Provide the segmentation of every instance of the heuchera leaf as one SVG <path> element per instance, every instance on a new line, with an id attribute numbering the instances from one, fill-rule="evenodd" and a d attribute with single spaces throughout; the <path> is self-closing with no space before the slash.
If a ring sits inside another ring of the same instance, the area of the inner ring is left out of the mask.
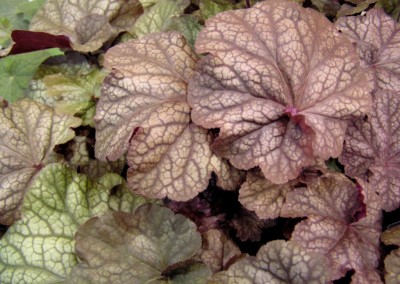
<path id="1" fill-rule="evenodd" d="M 212 171 L 218 175 L 218 184 L 226 189 L 235 189 L 242 176 L 211 151 L 209 144 L 212 137 L 207 131 L 190 122 L 190 108 L 186 100 L 187 82 L 194 72 L 196 57 L 182 35 L 174 32 L 150 35 L 139 40 L 127 42 L 114 47 L 108 51 L 105 57 L 105 67 L 116 69 L 106 77 L 95 117 L 96 129 L 96 158 L 114 160 L 119 158 L 129 148 L 127 158 L 129 167 L 128 180 L 131 190 L 152 198 L 162 198 L 167 196 L 173 200 L 184 201 L 191 199 L 206 188 Z"/>
<path id="2" fill-rule="evenodd" d="M 209 230 L 202 235 L 203 241 L 202 250 L 200 256 L 201 259 L 214 273 L 222 270 L 226 270 L 233 262 L 239 258 L 242 254 L 240 250 L 233 241 L 226 236 L 222 231 L 214 229 Z"/>
<path id="3" fill-rule="evenodd" d="M 59 164 L 50 164 L 43 169 L 33 183 L 24 200 L 22 211 L 22 218 L 9 228 L 7 232 L 0 242 L 0 283 L 58 283 L 65 280 L 71 270 L 78 262 L 74 249 L 74 236 L 79 226 L 91 217 L 109 211 L 108 201 L 111 189 L 124 181 L 120 176 L 113 174 L 108 174 L 104 176 L 95 183 L 89 180 L 86 176 L 77 174 L 66 166 Z"/>
<path id="4" fill-rule="evenodd" d="M 31 21 L 30 28 L 31 31 L 45 32 L 57 35 L 63 35 L 68 36 L 72 43 L 72 49 L 84 52 L 90 52 L 95 51 L 100 48 L 105 42 L 117 36 L 119 32 L 125 31 L 131 28 L 136 20 L 142 14 L 143 9 L 138 0 L 104 0 L 96 1 L 74 0 L 48 0 L 39 10 Z"/>
<path id="5" fill-rule="evenodd" d="M 198 67 L 199 74 L 190 80 L 188 102 L 192 109 L 192 119 L 196 124 L 208 128 L 220 128 L 219 136 L 213 144 L 213 149 L 220 155 L 229 159 L 234 166 L 241 169 L 249 169 L 256 166 L 260 166 L 265 177 L 274 183 L 284 183 L 297 177 L 302 168 L 311 164 L 315 157 L 325 159 L 338 156 L 342 150 L 342 144 L 349 116 L 354 115 L 358 116 L 369 110 L 371 106 L 370 85 L 361 67 L 356 53 L 352 45 L 344 36 L 337 32 L 332 24 L 322 14 L 310 9 L 305 9 L 292 2 L 272 0 L 259 3 L 250 9 L 224 12 L 208 20 L 205 27 L 199 34 L 196 44 L 196 51 L 200 53 L 210 53 L 199 62 Z"/>
<path id="6" fill-rule="evenodd" d="M 164 32 L 170 29 L 170 25 L 172 24 L 172 18 L 177 17 L 183 14 L 184 9 L 191 3 L 187 0 L 157 0 L 155 4 L 146 8 L 143 15 L 137 20 L 131 32 L 139 37 L 151 33 L 160 32 Z"/>
<path id="7" fill-rule="evenodd" d="M 20 215 L 20 209 L 25 194 L 34 177 L 47 163 L 51 162 L 54 146 L 68 141 L 73 138 L 75 134 L 70 128 L 80 126 L 81 119 L 65 115 L 58 115 L 48 106 L 28 100 L 21 100 L 8 107 L 0 109 L 0 217 L 0 222 L 4 224 L 12 224 Z"/>
<path id="8" fill-rule="evenodd" d="M 249 210 L 255 211 L 258 217 L 262 219 L 266 219 L 268 218 L 273 219 L 279 217 L 281 209 L 287 193 L 294 189 L 290 183 L 280 184 L 273 184 L 265 178 L 259 170 L 247 171 L 246 181 L 242 185 L 239 192 L 239 200 L 242 205 Z"/>
<path id="9" fill-rule="evenodd" d="M 0 84 L 2 87 L 2 97 L 10 102 L 14 102 L 23 97 L 24 93 L 28 87 L 30 81 L 33 77 L 40 64 L 48 58 L 52 56 L 60 55 L 64 54 L 59 49 L 55 48 L 14 55 L 8 56 L 4 58 L 0 59 Z"/>
<path id="10" fill-rule="evenodd" d="M 379 7 L 384 9 L 384 11 L 390 15 L 398 22 L 400 21 L 400 6 L 398 2 L 398 0 L 378 0 L 375 6 L 375 7 Z"/>
<path id="11" fill-rule="evenodd" d="M 204 21 L 213 16 L 219 13 L 230 10 L 233 10 L 235 6 L 234 1 L 228 0 L 201 0 L 199 4 L 200 12 L 201 15 Z"/>
<path id="12" fill-rule="evenodd" d="M 278 283 L 294 283 L 298 284 L 319 283 L 325 283 L 328 278 L 328 268 L 326 259 L 322 256 L 314 253 L 310 253 L 294 242 L 290 241 L 286 242 L 282 240 L 276 240 L 268 243 L 260 248 L 256 257 L 248 256 L 231 265 L 228 270 L 214 274 L 209 283 L 230 283 L 253 284 Z"/>
<path id="13" fill-rule="evenodd" d="M 185 38 L 192 48 L 193 46 L 194 48 L 195 41 L 198 35 L 198 33 L 202 28 L 203 27 L 196 18 L 192 15 L 183 15 L 179 17 L 172 18 L 171 23 L 169 29 L 171 31 L 175 30 L 183 34 Z"/>
<path id="14" fill-rule="evenodd" d="M 386 257 L 384 262 L 385 266 L 385 284 L 395 284 L 400 282 L 400 248 L 394 250 Z M 393 245 L 400 246 L 400 225 L 395 227 L 391 228 L 382 233 L 381 238 L 382 242 L 383 242 L 387 245 Z"/>
<path id="15" fill-rule="evenodd" d="M 363 65 L 371 75 L 376 88 L 387 90 L 399 91 L 400 81 L 400 25 L 396 22 L 381 9 L 371 9 L 363 16 L 344 17 L 339 19 L 336 23 L 336 27 L 352 41 L 356 46 L 358 54 L 362 61 Z"/>
<path id="16" fill-rule="evenodd" d="M 159 283 L 205 283 L 207 278 L 211 273 L 207 267 L 193 258 L 201 247 L 201 236 L 196 230 L 196 225 L 181 215 L 176 215 L 169 209 L 155 205 L 143 205 L 137 209 L 133 215 L 122 212 L 112 212 L 99 217 L 94 217 L 81 226 L 76 235 L 76 250 L 83 263 L 76 265 L 70 275 L 69 283 L 148 283 L 152 282 Z M 174 279 L 180 274 L 188 273 L 186 282 Z"/>
<path id="17" fill-rule="evenodd" d="M 373 111 L 369 117 L 365 119 L 361 119 L 350 122 L 345 138 L 344 150 L 339 159 L 341 163 L 345 165 L 345 173 L 350 176 L 362 178 L 370 183 L 372 188 L 378 193 L 382 201 L 383 210 L 390 211 L 394 210 L 400 206 L 400 130 L 400 92 L 378 91 L 375 95 L 375 99 Z"/>
<path id="18" fill-rule="evenodd" d="M 291 238 L 309 251 L 325 255 L 330 261 L 331 280 L 343 277 L 347 270 L 354 269 L 356 274 L 352 278 L 362 279 L 358 283 L 381 283 L 372 281 L 372 279 L 380 279 L 376 269 L 379 263 L 379 242 L 381 215 L 379 200 L 372 188 L 355 184 L 341 173 L 328 173 L 309 184 L 307 188 L 297 188 L 287 194 L 281 215 L 285 217 L 307 217 L 307 219 L 297 224 Z"/>

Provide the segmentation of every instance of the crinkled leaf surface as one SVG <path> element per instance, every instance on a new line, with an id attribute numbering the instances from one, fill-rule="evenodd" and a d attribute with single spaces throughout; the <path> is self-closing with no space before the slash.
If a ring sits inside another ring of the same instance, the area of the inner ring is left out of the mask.
<path id="1" fill-rule="evenodd" d="M 328 268 L 326 259 L 322 255 L 307 252 L 304 248 L 292 241 L 286 242 L 282 240 L 277 240 L 268 243 L 260 248 L 256 257 L 248 256 L 231 265 L 227 271 L 223 271 L 213 275 L 212 280 L 208 283 L 226 283 L 257 284 L 272 283 L 276 284 L 293 283 L 301 284 L 316 283 L 326 283 L 328 276 Z"/>
<path id="2" fill-rule="evenodd" d="M 192 259 L 201 247 L 201 236 L 196 230 L 196 225 L 181 215 L 176 215 L 169 209 L 155 205 L 143 205 L 137 209 L 134 215 L 121 212 L 114 212 L 98 217 L 94 217 L 81 226 L 76 235 L 76 250 L 82 262 L 73 269 L 69 279 L 69 283 L 189 283 L 173 279 L 178 275 L 187 273 L 192 274 L 190 283 L 205 283 L 210 271 L 204 266 Z"/>
<path id="3" fill-rule="evenodd" d="M 74 235 L 80 225 L 91 217 L 109 211 L 108 201 L 111 188 L 123 182 L 122 178 L 114 174 L 108 174 L 99 179 L 97 183 L 91 182 L 86 176 L 77 174 L 66 166 L 59 164 L 50 164 L 43 169 L 33 183 L 24 200 L 21 219 L 11 226 L 0 242 L 0 283 L 57 283 L 65 280 L 70 271 L 78 262 L 74 249 Z"/>
<path id="4" fill-rule="evenodd" d="M 68 141 L 73 138 L 75 134 L 70 128 L 80 126 L 81 119 L 65 115 L 58 115 L 48 106 L 28 100 L 19 100 L 11 106 L 0 109 L 0 209 L 1 215 L 0 222 L 4 224 L 12 224 L 14 220 L 18 219 L 20 214 L 20 208 L 25 194 L 29 185 L 41 168 L 51 161 L 54 146 Z"/>
<path id="5" fill-rule="evenodd" d="M 287 194 L 285 203 L 282 209 L 282 217 L 307 217 L 307 219 L 297 224 L 291 238 L 309 251 L 324 254 L 331 262 L 332 279 L 343 277 L 347 270 L 354 269 L 357 278 L 367 282 L 373 275 L 377 275 L 376 269 L 379 263 L 379 242 L 381 215 L 379 200 L 372 188 L 358 186 L 341 173 L 328 173 L 311 183 L 305 188 L 298 188 Z"/>
<path id="6" fill-rule="evenodd" d="M 344 33 L 351 41 L 355 43 L 358 53 L 364 66 L 372 76 L 375 87 L 386 90 L 399 91 L 400 83 L 400 25 L 389 16 L 385 14 L 383 10 L 379 9 L 372 9 L 363 16 L 345 17 L 339 19 L 336 23 L 336 27 Z"/>
<path id="7" fill-rule="evenodd" d="M 128 150 L 127 160 L 129 165 L 128 180 L 131 189 L 151 198 L 162 198 L 166 196 L 175 200 L 189 200 L 206 188 L 212 171 L 218 175 L 218 184 L 227 189 L 234 189 L 240 179 L 239 173 L 215 155 L 209 147 L 211 136 L 206 130 L 190 123 L 190 108 L 186 101 L 187 82 L 194 72 L 196 57 L 182 35 L 174 32 L 150 35 L 139 40 L 127 42 L 114 47 L 106 53 L 105 67 L 117 69 L 105 79 L 95 118 L 96 128 L 96 158 L 114 160 Z"/>
<path id="8" fill-rule="evenodd" d="M 368 118 L 351 121 L 348 128 L 345 138 L 345 144 L 343 152 L 340 158 L 340 162 L 345 165 L 345 171 L 347 175 L 354 177 L 359 177 L 369 181 L 372 187 L 378 192 L 382 202 L 383 209 L 387 211 L 392 211 L 400 206 L 400 130 L 400 92 L 378 91 L 375 95 L 375 99 L 373 111 Z"/>
<path id="9" fill-rule="evenodd" d="M 2 88 L 1 96 L 10 102 L 14 102 L 23 97 L 24 91 L 28 88 L 29 84 L 40 64 L 48 58 L 52 56 L 60 55 L 64 54 L 59 49 L 55 48 L 53 49 L 49 49 L 37 51 L 21 54 L 8 56 L 4 58 L 0 59 L 0 84 Z"/>
<path id="10" fill-rule="evenodd" d="M 226 236 L 221 230 L 211 229 L 206 232 L 202 235 L 203 241 L 202 250 L 200 256 L 201 259 L 214 273 L 223 270 L 227 269 L 231 263 L 232 263 L 242 255 L 240 250 L 233 241 Z"/>
<path id="11" fill-rule="evenodd" d="M 259 165 L 266 178 L 275 183 L 282 183 L 297 177 L 302 168 L 312 163 L 315 156 L 324 159 L 338 156 L 342 150 L 342 145 L 347 123 L 346 119 L 351 115 L 360 115 L 370 109 L 371 102 L 370 93 L 371 88 L 362 70 L 356 53 L 350 41 L 336 31 L 334 27 L 324 16 L 313 10 L 302 8 L 294 3 L 283 1 L 272 0 L 259 3 L 250 9 L 232 11 L 221 13 L 207 21 L 206 26 L 199 34 L 196 44 L 196 51 L 200 53 L 211 53 L 199 62 L 198 67 L 199 74 L 191 79 L 189 86 L 189 103 L 192 108 L 192 118 L 195 123 L 206 128 L 220 128 L 220 133 L 213 146 L 217 153 L 230 160 L 235 167 L 246 170 Z"/>
<path id="12" fill-rule="evenodd" d="M 390 284 L 400 283 L 400 249 L 396 249 L 391 252 L 389 256 L 386 257 L 384 262 L 385 264 L 385 272 L 386 270 L 385 279 L 385 283 Z M 400 246 L 400 225 L 395 227 L 391 228 L 382 233 L 381 238 L 382 242 L 383 242 L 387 245 L 393 245 Z"/>
<path id="13" fill-rule="evenodd" d="M 119 32 L 130 29 L 136 20 L 142 14 L 143 9 L 138 0 L 102 0 L 98 1 L 72 0 L 48 0 L 32 19 L 29 30 L 46 32 L 58 35 L 65 35 L 69 37 L 72 43 L 73 49 L 83 52 L 97 51 L 105 42 L 117 36 Z"/>
<path id="14" fill-rule="evenodd" d="M 187 0 L 157 0 L 155 4 L 146 8 L 143 14 L 136 22 L 133 28 L 132 33 L 136 34 L 139 38 L 146 34 L 158 32 L 163 32 L 169 30 L 172 23 L 172 18 L 177 17 L 183 14 L 184 9 L 191 3 Z"/>
<path id="15" fill-rule="evenodd" d="M 290 183 L 280 184 L 274 184 L 267 180 L 259 170 L 254 170 L 247 172 L 246 181 L 241 187 L 239 193 L 239 200 L 244 207 L 255 212 L 259 218 L 264 219 L 271 218 L 271 219 L 279 217 L 281 209 L 287 193 L 294 189 L 293 188 Z"/>

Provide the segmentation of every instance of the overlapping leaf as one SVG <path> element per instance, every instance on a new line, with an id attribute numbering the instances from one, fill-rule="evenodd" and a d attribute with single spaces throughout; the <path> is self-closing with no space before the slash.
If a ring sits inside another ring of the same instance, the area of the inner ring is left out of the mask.
<path id="1" fill-rule="evenodd" d="M 56 112 L 65 114 L 76 115 L 82 118 L 82 125 L 89 125 L 93 126 L 93 118 L 95 111 L 95 107 L 96 101 L 100 94 L 100 89 L 102 81 L 105 77 L 105 73 L 88 63 L 85 58 L 72 53 L 67 56 L 54 59 L 53 61 L 40 67 L 33 80 L 30 81 L 28 90 L 26 95 L 35 100 L 49 105 L 55 108 Z"/>
<path id="2" fill-rule="evenodd" d="M 175 17 L 178 17 L 183 14 L 184 9 L 191 3 L 187 0 L 156 0 L 154 4 L 148 6 L 145 10 L 143 14 L 136 22 L 131 32 L 140 37 L 150 33 L 160 32 L 164 32 L 169 30 L 172 23 L 172 19 Z"/>
<path id="3" fill-rule="evenodd" d="M 200 60 L 198 68 L 199 74 L 193 77 L 189 85 L 189 104 L 193 108 L 192 118 L 195 123 L 206 128 L 220 128 L 220 133 L 213 146 L 217 153 L 230 160 L 235 167 L 245 169 L 260 166 L 264 175 L 274 183 L 282 183 L 297 177 L 302 168 L 312 163 L 315 157 L 326 159 L 332 156 L 336 157 L 342 152 L 342 144 L 349 115 L 359 115 L 370 110 L 371 101 L 370 94 L 371 87 L 360 66 L 359 60 L 352 45 L 344 36 L 339 34 L 328 20 L 316 11 L 302 8 L 296 4 L 284 1 L 271 0 L 260 3 L 249 9 L 222 13 L 208 20 L 205 27 L 199 34 L 196 44 L 196 52 L 211 54 Z"/>
<path id="4" fill-rule="evenodd" d="M 171 31 L 171 33 L 153 34 L 136 41 L 127 42 L 110 49 L 106 55 L 105 67 L 117 69 L 106 77 L 95 117 L 96 127 L 96 156 L 101 159 L 116 160 L 128 150 L 127 160 L 129 165 L 128 180 L 131 189 L 151 198 L 162 198 L 167 196 L 175 200 L 189 200 L 205 189 L 212 171 L 218 175 L 218 182 L 223 188 L 232 189 L 236 187 L 240 177 L 239 173 L 215 155 L 209 147 L 211 136 L 207 131 L 190 122 L 190 108 L 186 101 L 186 91 L 189 78 L 193 75 L 196 62 L 196 58 L 191 49 L 180 34 Z"/>
<path id="5" fill-rule="evenodd" d="M 294 189 L 290 183 L 280 184 L 273 184 L 265 178 L 259 170 L 248 171 L 246 178 L 246 182 L 242 184 L 239 193 L 239 200 L 241 204 L 249 210 L 253 210 L 259 218 L 264 219 L 270 218 L 271 219 L 276 218 L 280 216 L 281 209 L 287 193 Z"/>
<path id="6" fill-rule="evenodd" d="M 213 275 L 212 280 L 208 283 L 230 283 L 253 284 L 276 283 L 295 283 L 299 284 L 318 283 L 326 283 L 329 275 L 326 259 L 321 255 L 310 253 L 294 242 L 290 241 L 286 242 L 282 240 L 276 240 L 268 243 L 260 248 L 256 257 L 247 256 L 232 265 L 227 271 L 223 271 Z"/>
<path id="7" fill-rule="evenodd" d="M 29 30 L 46 32 L 58 35 L 65 35 L 69 37 L 72 43 L 73 49 L 83 52 L 97 51 L 105 42 L 117 36 L 119 32 L 129 30 L 144 10 L 138 0 L 104 0 L 96 1 L 74 0 L 48 0 L 32 19 Z"/>
<path id="8" fill-rule="evenodd" d="M 400 206 L 400 130 L 400 92 L 378 91 L 375 95 L 374 107 L 370 116 L 366 119 L 355 120 L 349 123 L 349 127 L 345 139 L 345 143 L 344 150 L 340 158 L 341 163 L 345 164 L 345 171 L 347 175 L 354 177 L 359 177 L 368 180 L 374 190 L 378 192 L 382 202 L 383 209 L 387 211 L 392 211 Z"/>
<path id="9" fill-rule="evenodd" d="M 95 184 L 83 175 L 79 175 L 67 167 L 60 164 L 50 164 L 43 169 L 33 183 L 24 201 L 22 211 L 22 219 L 11 226 L 0 242 L 0 283 L 57 283 L 65 280 L 71 270 L 78 262 L 74 247 L 74 236 L 79 226 L 91 217 L 109 210 L 109 200 L 110 190 L 115 186 L 123 182 L 122 178 L 114 174 L 108 174 L 99 179 Z M 113 200 L 111 205 L 115 208 L 117 201 Z"/>
<path id="10" fill-rule="evenodd" d="M 385 280 L 386 284 L 395 284 L 400 282 L 400 248 L 392 251 L 385 259 L 385 269 L 386 273 L 385 276 Z M 400 225 L 395 227 L 391 228 L 382 233 L 381 238 L 382 242 L 383 242 L 387 245 L 393 245 L 400 246 Z"/>
<path id="11" fill-rule="evenodd" d="M 2 97 L 11 102 L 13 102 L 23 97 L 25 92 L 28 88 L 30 80 L 32 79 L 40 64 L 50 57 L 64 54 L 59 49 L 54 48 L 48 49 L 10 56 L 0 59 L 0 84 L 2 87 Z"/>
<path id="12" fill-rule="evenodd" d="M 239 258 L 242 254 L 240 250 L 231 239 L 228 238 L 221 230 L 211 229 L 203 234 L 203 241 L 202 250 L 200 256 L 201 259 L 214 273 L 222 270 L 226 270 L 233 262 Z"/>
<path id="13" fill-rule="evenodd" d="M 196 230 L 196 225 L 181 215 L 176 215 L 168 209 L 155 205 L 145 205 L 138 208 L 134 215 L 121 212 L 115 212 L 91 219 L 81 226 L 76 235 L 76 249 L 79 256 L 83 261 L 74 268 L 70 276 L 69 283 L 158 283 L 205 283 L 210 272 L 207 267 L 193 258 L 201 247 L 201 236 Z"/>
<path id="14" fill-rule="evenodd" d="M 42 167 L 52 161 L 53 157 L 53 149 L 55 145 L 64 143 L 73 138 L 75 134 L 70 128 L 80 126 L 81 119 L 65 115 L 58 115 L 48 106 L 28 100 L 19 100 L 11 106 L 0 109 L 0 209 L 1 215 L 0 222 L 4 224 L 12 224 L 20 215 L 20 208 L 27 189 L 33 180 L 35 175 L 40 171 Z"/>
<path id="15" fill-rule="evenodd" d="M 357 50 L 365 68 L 371 73 L 375 87 L 386 90 L 398 91 L 400 86 L 400 25 L 389 16 L 385 14 L 383 10 L 379 9 L 372 9 L 363 16 L 345 17 L 339 19 L 336 23 L 337 28 L 343 32 L 351 41 L 355 43 Z"/>
<path id="16" fill-rule="evenodd" d="M 373 281 L 380 278 L 376 270 L 379 263 L 379 242 L 381 215 L 379 200 L 372 188 L 357 186 L 344 175 L 337 173 L 329 173 L 319 178 L 313 183 L 309 184 L 307 188 L 298 188 L 287 194 L 285 203 L 282 209 L 282 217 L 308 217 L 296 226 L 291 239 L 299 243 L 309 251 L 324 254 L 331 262 L 332 279 L 342 278 L 347 270 L 354 269 L 356 274 L 352 277 L 364 282 L 356 283 L 381 283 Z"/>

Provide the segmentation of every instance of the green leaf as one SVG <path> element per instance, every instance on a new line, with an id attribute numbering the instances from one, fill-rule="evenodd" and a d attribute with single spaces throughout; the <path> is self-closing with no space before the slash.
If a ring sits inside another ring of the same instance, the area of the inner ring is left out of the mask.
<path id="1" fill-rule="evenodd" d="M 169 30 L 174 30 L 178 31 L 183 34 L 187 41 L 193 49 L 198 33 L 202 28 L 203 27 L 195 17 L 191 15 L 183 15 L 175 19 L 174 17 L 172 20 L 171 25 Z"/>
<path id="2" fill-rule="evenodd" d="M 150 6 L 146 9 L 144 13 L 136 22 L 133 28 L 132 33 L 136 34 L 139 37 L 149 33 L 159 32 L 163 32 L 168 30 L 172 24 L 172 17 L 178 17 L 183 14 L 184 9 L 189 5 L 189 0 L 180 0 L 176 1 L 170 0 L 158 0 L 154 5 Z"/>
<path id="3" fill-rule="evenodd" d="M 81 226 L 76 235 L 76 250 L 83 262 L 74 267 L 68 283 L 198 283 L 205 283 L 207 278 L 211 274 L 208 268 L 194 258 L 201 248 L 201 237 L 197 230 L 196 225 L 181 215 L 176 215 L 169 209 L 155 205 L 143 205 L 137 209 L 133 215 L 122 212 L 111 212 L 99 217 L 94 217 Z"/>
<path id="4" fill-rule="evenodd" d="M 200 3 L 200 13 L 204 21 L 213 16 L 217 14 L 225 11 L 232 10 L 236 7 L 235 6 L 233 2 L 229 0 L 201 0 Z"/>
<path id="5" fill-rule="evenodd" d="M 38 172 L 45 166 L 54 161 L 54 154 L 53 150 L 56 145 L 65 143 L 74 137 L 75 133 L 70 128 L 79 126 L 82 121 L 78 118 L 72 117 L 68 115 L 58 115 L 48 106 L 26 99 L 18 101 L 9 107 L 4 108 L 0 108 L 0 219 L 0 223 L 11 225 L 20 215 L 20 210 L 24 196 L 29 186 Z"/>
<path id="6" fill-rule="evenodd" d="M 10 102 L 14 102 L 23 97 L 25 91 L 28 87 L 31 79 L 41 63 L 51 56 L 62 55 L 63 53 L 57 48 L 48 49 L 15 55 L 8 56 L 4 58 L 0 59 L 0 84 L 2 87 L 2 97 Z"/>
<path id="7" fill-rule="evenodd" d="M 123 182 L 122 178 L 114 174 L 106 175 L 96 183 L 91 182 L 86 176 L 77 174 L 66 166 L 59 164 L 51 164 L 42 170 L 32 185 L 25 198 L 22 211 L 22 219 L 11 226 L 0 242 L 0 283 L 53 283 L 63 281 L 70 271 L 77 263 L 77 258 L 74 251 L 74 236 L 78 226 L 94 215 L 101 214 L 109 210 L 108 199 L 111 188 Z"/>
<path id="8" fill-rule="evenodd" d="M 30 21 L 36 13 L 39 8 L 44 4 L 45 0 L 33 0 L 27 1 L 25 0 L 15 6 L 16 12 L 19 13 L 23 14 L 23 18 L 28 21 Z M 15 4 L 15 1 L 11 1 L 14 2 Z"/>
<path id="9" fill-rule="evenodd" d="M 397 22 L 400 22 L 400 5 L 399 0 L 378 0 L 376 4 L 375 3 L 375 7 L 379 7 L 384 9 L 386 13 L 393 17 Z"/>

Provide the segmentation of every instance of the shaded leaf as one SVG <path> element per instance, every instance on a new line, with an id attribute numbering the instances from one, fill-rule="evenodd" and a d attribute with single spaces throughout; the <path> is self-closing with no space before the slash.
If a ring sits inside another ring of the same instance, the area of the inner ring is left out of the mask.
<path id="1" fill-rule="evenodd" d="M 106 53 L 105 67 L 116 69 L 105 79 L 95 118 L 96 126 L 96 157 L 103 160 L 116 160 L 128 150 L 127 159 L 129 167 L 128 180 L 130 188 L 134 191 L 152 198 L 162 198 L 167 196 L 172 199 L 180 201 L 189 200 L 205 189 L 213 170 L 218 176 L 218 184 L 227 189 L 235 189 L 241 178 L 241 174 L 215 155 L 209 147 L 212 136 L 204 129 L 190 123 L 190 108 L 186 102 L 187 82 L 194 72 L 196 58 L 183 36 L 175 32 L 154 34 L 135 41 L 131 41 L 115 46 Z"/>
<path id="2" fill-rule="evenodd" d="M 280 216 L 281 209 L 287 193 L 293 189 L 292 185 L 288 183 L 282 184 L 274 184 L 269 181 L 262 175 L 261 171 L 257 170 L 247 172 L 246 182 L 242 184 L 239 193 L 239 200 L 241 204 L 249 210 L 255 211 L 255 212 L 259 218 L 264 219 L 270 218 L 273 219 Z"/>
<path id="3" fill-rule="evenodd" d="M 213 229 L 209 230 L 203 234 L 203 241 L 202 250 L 200 256 L 201 260 L 215 273 L 221 270 L 226 270 L 229 266 L 232 263 L 242 255 L 240 249 L 236 246 L 234 242 L 227 237 L 222 231 Z"/>
<path id="4" fill-rule="evenodd" d="M 52 161 L 53 149 L 55 145 L 62 144 L 73 138 L 75 134 L 70 128 L 79 126 L 81 122 L 79 118 L 74 118 L 70 116 L 55 114 L 53 110 L 47 106 L 28 100 L 21 100 L 6 108 L 1 108 L 0 115 L 0 207 L 1 216 L 0 222 L 4 224 L 12 224 L 20 215 L 20 209 L 25 194 L 35 175 L 47 164 Z"/>
<path id="5" fill-rule="evenodd" d="M 181 15 L 183 16 L 173 18 L 171 21 L 171 26 L 170 24 L 169 30 L 175 30 L 183 34 L 186 40 L 190 45 L 192 47 L 194 47 L 195 41 L 197 37 L 198 33 L 202 28 L 203 27 L 195 17 L 191 15 Z"/>
<path id="6" fill-rule="evenodd" d="M 132 33 L 136 34 L 139 38 L 149 33 L 162 32 L 169 30 L 172 23 L 172 17 L 178 17 L 183 14 L 184 9 L 191 3 L 187 0 L 158 0 L 155 4 L 145 9 L 144 13 L 136 22 L 133 28 Z"/>
<path id="7" fill-rule="evenodd" d="M 350 122 L 345 138 L 345 143 L 343 152 L 339 159 L 341 163 L 345 165 L 345 173 L 350 176 L 354 177 L 358 177 L 369 182 L 376 192 L 378 192 L 382 202 L 383 209 L 387 211 L 392 211 L 400 206 L 400 191 L 399 193 L 400 180 L 400 93 L 385 91 L 378 91 L 375 95 L 374 107 L 370 116 L 366 119 L 355 120 Z"/>
<path id="8" fill-rule="evenodd" d="M 343 277 L 347 270 L 354 269 L 356 279 L 362 279 L 365 283 L 377 274 L 376 269 L 379 263 L 379 242 L 381 215 L 379 200 L 373 190 L 366 185 L 362 187 L 355 184 L 344 175 L 337 173 L 328 173 L 311 183 L 305 188 L 297 188 L 287 194 L 285 203 L 282 209 L 282 217 L 307 217 L 307 219 L 297 224 L 291 238 L 309 251 L 325 255 L 330 261 L 331 280 Z"/>
<path id="9" fill-rule="evenodd" d="M 398 0 L 378 0 L 375 6 L 375 7 L 379 7 L 384 9 L 386 13 L 390 15 L 398 22 L 400 21 L 400 6 Z"/>
<path id="10" fill-rule="evenodd" d="M 400 82 L 400 25 L 380 9 L 371 9 L 363 16 L 344 17 L 336 21 L 336 27 L 352 41 L 356 46 L 357 52 L 362 61 L 364 67 L 370 75 L 376 88 L 387 90 L 399 91 Z"/>
<path id="11" fill-rule="evenodd" d="M 205 283 L 210 273 L 204 265 L 200 265 L 193 258 L 201 247 L 201 238 L 194 224 L 181 215 L 176 215 L 168 209 L 154 205 L 149 206 L 145 205 L 138 208 L 134 215 L 121 212 L 109 213 L 99 217 L 94 217 L 81 226 L 76 235 L 76 250 L 82 262 L 75 267 L 70 275 L 69 283 L 143 283 L 147 282 L 164 283 L 188 283 L 176 278 L 188 272 L 192 274 L 190 283 Z"/>
<path id="12" fill-rule="evenodd" d="M 377 0 L 364 0 L 366 1 L 362 1 L 359 3 L 354 7 L 350 5 L 345 4 L 341 6 L 340 10 L 337 13 L 336 18 L 339 18 L 345 16 L 354 15 L 360 13 L 369 8 L 369 6 L 377 2 Z"/>
<path id="13" fill-rule="evenodd" d="M 336 16 L 336 13 L 340 10 L 341 6 L 338 0 L 311 0 L 312 3 L 319 11 L 327 16 L 331 16 L 332 17 Z"/>
<path id="14" fill-rule="evenodd" d="M 199 74 L 191 79 L 189 86 L 189 104 L 192 108 L 192 119 L 196 124 L 208 128 L 220 128 L 219 136 L 213 144 L 213 149 L 221 156 L 229 159 L 234 166 L 241 169 L 249 169 L 259 165 L 265 177 L 274 183 L 284 183 L 297 177 L 303 167 L 310 165 L 316 156 L 325 159 L 338 156 L 342 150 L 342 144 L 347 124 L 347 119 L 352 115 L 359 116 L 370 109 L 371 102 L 370 93 L 371 88 L 360 66 L 358 58 L 351 43 L 338 33 L 327 19 L 314 10 L 302 8 L 295 3 L 272 0 L 260 3 L 249 9 L 221 13 L 207 21 L 206 26 L 199 34 L 196 44 L 196 51 L 200 53 L 210 53 L 199 62 L 198 67 Z"/>
<path id="15" fill-rule="evenodd" d="M 231 265 L 228 270 L 214 274 L 209 283 L 230 283 L 253 284 L 276 283 L 295 283 L 299 284 L 318 283 L 326 283 L 328 276 L 328 267 L 327 262 L 322 255 L 307 252 L 300 246 L 292 241 L 286 242 L 282 240 L 277 240 L 268 243 L 260 248 L 256 257 L 248 256 Z"/>
<path id="16" fill-rule="evenodd" d="M 39 10 L 31 21 L 30 28 L 31 31 L 45 32 L 57 35 L 64 35 L 69 37 L 72 43 L 72 49 L 84 52 L 90 52 L 95 51 L 100 48 L 105 42 L 116 37 L 119 32 L 129 30 L 133 25 L 136 20 L 142 13 L 143 9 L 138 0 L 105 0 L 97 1 L 69 0 L 48 0 Z"/>
<path id="17" fill-rule="evenodd" d="M 199 4 L 200 12 L 201 15 L 204 21 L 208 19 L 210 17 L 214 16 L 219 13 L 226 11 L 233 10 L 235 6 L 235 2 L 230 0 L 215 0 L 217 1 L 209 0 L 201 0 Z"/>
<path id="18" fill-rule="evenodd" d="M 9 228 L 7 232 L 0 242 L 0 283 L 57 283 L 65 280 L 71 270 L 78 262 L 74 249 L 74 235 L 80 225 L 92 216 L 103 213 L 109 210 L 108 200 L 111 188 L 116 185 L 122 183 L 122 178 L 114 174 L 105 175 L 96 183 L 91 182 L 86 176 L 77 174 L 67 167 L 60 164 L 52 164 L 45 167 L 36 178 L 25 197 L 22 210 L 22 218 Z"/>
<path id="19" fill-rule="evenodd" d="M 25 91 L 28 87 L 31 79 L 41 63 L 51 56 L 62 55 L 63 53 L 59 49 L 53 48 L 55 49 L 49 49 L 31 52 L 17 55 L 13 55 L 0 59 L 0 84 L 2 87 L 2 97 L 10 102 L 14 102 L 23 97 Z"/>
<path id="20" fill-rule="evenodd" d="M 394 250 L 386 257 L 384 262 L 385 266 L 385 283 L 392 284 L 399 283 L 400 279 L 400 248 Z M 400 226 L 396 226 L 384 231 L 381 235 L 381 241 L 387 245 L 393 245 L 400 246 Z"/>

